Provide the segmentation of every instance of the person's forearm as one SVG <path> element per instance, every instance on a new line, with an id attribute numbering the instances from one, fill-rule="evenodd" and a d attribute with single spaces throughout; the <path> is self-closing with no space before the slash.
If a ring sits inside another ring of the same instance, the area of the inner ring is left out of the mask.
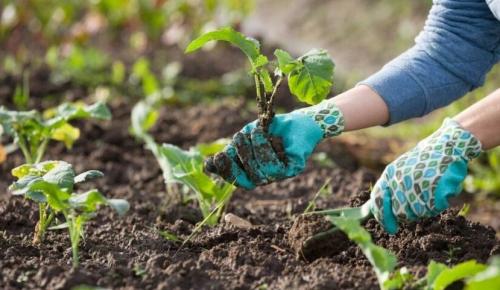
<path id="1" fill-rule="evenodd" d="M 488 96 L 454 117 L 454 120 L 458 122 L 463 127 L 470 132 L 481 142 L 483 150 L 487 150 L 500 145 L 500 89 L 498 89 Z"/>
<path id="2" fill-rule="evenodd" d="M 389 113 L 387 105 L 380 96 L 367 86 L 363 85 L 359 85 L 333 98 L 332 100 L 342 113 L 344 117 L 345 127 L 344 131 L 349 131 L 361 129 L 384 124 L 388 122 L 389 118 Z"/>

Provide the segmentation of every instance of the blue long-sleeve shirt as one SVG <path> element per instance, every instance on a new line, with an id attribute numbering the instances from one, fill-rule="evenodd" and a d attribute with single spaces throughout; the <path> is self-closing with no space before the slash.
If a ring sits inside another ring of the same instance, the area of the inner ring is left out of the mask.
<path id="1" fill-rule="evenodd" d="M 487 73 L 500 59 L 500 0 L 434 0 L 423 30 L 415 40 L 415 45 L 407 51 L 387 64 L 379 71 L 360 83 L 369 86 L 381 96 L 389 108 L 390 120 L 387 125 L 399 122 L 410 118 L 422 116 L 436 109 L 444 106 L 459 98 L 483 84 Z"/>

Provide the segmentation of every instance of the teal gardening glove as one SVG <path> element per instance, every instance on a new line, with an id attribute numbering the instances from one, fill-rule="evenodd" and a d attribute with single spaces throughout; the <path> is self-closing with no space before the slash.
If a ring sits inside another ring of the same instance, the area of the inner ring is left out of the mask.
<path id="1" fill-rule="evenodd" d="M 212 164 L 208 170 L 219 175 L 229 182 L 246 189 L 250 189 L 279 180 L 295 176 L 303 171 L 307 160 L 319 142 L 324 138 L 340 135 L 344 128 L 344 120 L 342 112 L 328 99 L 317 105 L 297 110 L 290 113 L 277 115 L 273 118 L 267 134 L 258 126 L 256 121 L 248 124 L 239 132 L 235 134 L 232 141 L 224 150 L 213 157 Z M 279 150 L 274 142 L 269 141 L 274 137 L 281 138 L 283 148 Z"/>
<path id="2" fill-rule="evenodd" d="M 469 161 L 477 157 L 482 151 L 480 142 L 472 134 L 461 127 L 458 123 L 451 119 L 446 119 L 440 129 L 419 143 L 415 148 L 404 154 L 387 166 L 371 192 L 371 210 L 375 217 L 389 234 L 395 234 L 398 229 L 398 222 L 413 221 L 423 218 L 435 216 L 449 207 L 447 198 L 458 195 L 461 191 L 463 182 L 467 174 L 467 166 Z"/>

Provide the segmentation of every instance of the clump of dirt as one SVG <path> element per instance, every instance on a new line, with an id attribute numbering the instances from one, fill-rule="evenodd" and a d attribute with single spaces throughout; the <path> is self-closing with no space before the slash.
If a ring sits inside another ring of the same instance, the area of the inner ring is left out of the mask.
<path id="1" fill-rule="evenodd" d="M 320 257 L 324 257 L 336 255 L 346 249 L 350 244 L 350 242 L 346 235 L 341 231 L 337 231 L 327 232 L 332 229 L 332 224 L 323 216 L 315 214 L 309 215 L 299 215 L 295 220 L 288 234 L 288 242 L 298 257 L 300 257 L 308 261 L 312 261 Z M 321 236 L 314 236 L 321 233 Z"/>

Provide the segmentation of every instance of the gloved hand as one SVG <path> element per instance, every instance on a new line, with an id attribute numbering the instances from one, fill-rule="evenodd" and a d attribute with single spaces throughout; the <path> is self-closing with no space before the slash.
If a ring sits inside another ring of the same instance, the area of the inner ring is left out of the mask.
<path id="1" fill-rule="evenodd" d="M 286 114 L 276 115 L 273 119 L 267 134 L 258 126 L 256 121 L 248 124 L 239 132 L 235 134 L 231 143 L 221 152 L 214 156 L 210 171 L 218 174 L 227 181 L 245 189 L 252 189 L 259 185 L 263 185 L 275 181 L 295 176 L 303 171 L 307 160 L 319 142 L 324 138 L 338 135 L 344 130 L 344 120 L 342 112 L 328 99 L 317 105 L 294 111 Z M 283 148 L 280 149 L 276 142 L 271 142 L 268 137 L 281 139 Z"/>
<path id="2" fill-rule="evenodd" d="M 446 119 L 440 129 L 425 139 L 418 143 L 416 147 L 404 154 L 387 166 L 371 192 L 371 210 L 375 217 L 389 234 L 395 234 L 398 229 L 398 222 L 412 221 L 422 218 L 434 216 L 448 208 L 448 198 L 459 194 L 462 189 L 462 184 L 467 174 L 467 166 L 469 161 L 477 157 L 482 151 L 480 142 L 472 134 L 461 127 L 458 123 L 451 119 Z"/>

